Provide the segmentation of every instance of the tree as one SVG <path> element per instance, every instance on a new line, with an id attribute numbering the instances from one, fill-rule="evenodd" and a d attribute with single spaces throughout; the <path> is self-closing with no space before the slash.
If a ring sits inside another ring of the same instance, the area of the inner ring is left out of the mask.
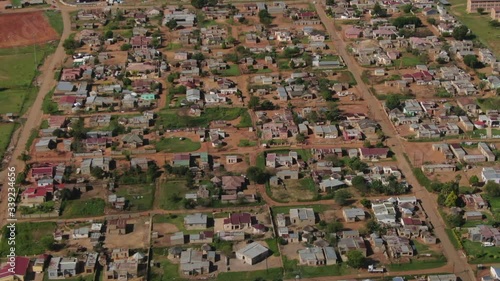
<path id="1" fill-rule="evenodd" d="M 469 179 L 469 183 L 472 185 L 477 185 L 479 182 L 479 178 L 475 175 L 471 176 Z"/>
<path id="2" fill-rule="evenodd" d="M 71 38 L 64 39 L 63 46 L 67 55 L 68 53 L 69 55 L 74 53 L 76 49 L 80 47 L 80 42 L 75 40 Z"/>
<path id="3" fill-rule="evenodd" d="M 461 25 L 454 28 L 452 33 L 452 37 L 457 40 L 463 40 L 467 38 L 468 36 L 469 31 L 468 27 L 464 25 Z"/>
<path id="4" fill-rule="evenodd" d="M 247 168 L 247 173 L 246 173 L 249 180 L 255 182 L 253 183 L 261 184 L 265 183 L 265 182 L 267 179 L 267 174 L 262 168 L 254 166 Z"/>
<path id="5" fill-rule="evenodd" d="M 500 21 L 496 20 L 491 20 L 490 22 L 489 20 L 489 25 L 492 27 L 496 27 L 494 28 L 500 27 Z"/>
<path id="6" fill-rule="evenodd" d="M 306 138 L 306 136 L 304 134 L 300 133 L 296 135 L 296 140 L 297 142 L 302 144 L 303 143 L 305 142 Z"/>
<path id="7" fill-rule="evenodd" d="M 107 39 L 113 38 L 114 35 L 112 30 L 107 30 L 104 34 L 104 38 Z"/>
<path id="8" fill-rule="evenodd" d="M 178 25 L 176 20 L 172 18 L 172 19 L 169 20 L 166 24 L 167 27 L 171 30 L 177 29 L 176 28 Z"/>
<path id="9" fill-rule="evenodd" d="M 326 0 L 326 5 L 329 6 L 333 6 L 335 4 L 335 0 Z"/>
<path id="10" fill-rule="evenodd" d="M 422 22 L 421 22 L 420 18 L 419 18 L 415 16 L 402 16 L 397 18 L 393 21 L 393 25 L 399 28 L 403 28 L 406 25 L 410 25 L 412 24 L 416 26 L 414 27 L 418 27 L 422 26 Z"/>
<path id="11" fill-rule="evenodd" d="M 475 69 L 476 68 L 480 67 L 480 63 L 477 58 L 476 55 L 471 55 L 473 54 L 464 56 L 463 60 L 466 65 L 470 67 Z"/>
<path id="12" fill-rule="evenodd" d="M 329 233 L 336 233 L 342 230 L 343 228 L 343 224 L 341 222 L 337 221 L 335 221 L 328 223 L 326 226 L 326 232 Z"/>
<path id="13" fill-rule="evenodd" d="M 98 179 L 102 179 L 104 177 L 104 173 L 103 169 L 97 166 L 91 168 L 90 172 L 92 176 Z"/>
<path id="14" fill-rule="evenodd" d="M 403 6 L 402 9 L 404 13 L 410 13 L 412 11 L 413 7 L 413 5 L 411 4 L 407 4 Z"/>
<path id="15" fill-rule="evenodd" d="M 367 193 L 369 190 L 369 188 L 364 177 L 360 176 L 356 176 L 351 180 L 352 184 L 356 189 L 362 193 Z"/>
<path id="16" fill-rule="evenodd" d="M 455 207 L 457 204 L 458 197 L 453 190 L 452 192 L 450 192 L 446 198 L 445 203 L 444 201 L 445 206 L 450 207 Z"/>
<path id="17" fill-rule="evenodd" d="M 205 58 L 203 54 L 198 52 L 199 53 L 196 53 L 192 55 L 192 59 L 194 59 L 198 61 L 203 61 Z"/>
<path id="18" fill-rule="evenodd" d="M 389 95 L 388 95 L 385 102 L 385 106 L 389 109 L 391 110 L 399 107 L 401 102 L 401 98 L 399 95 L 395 94 L 391 94 Z"/>
<path id="19" fill-rule="evenodd" d="M 262 24 L 267 26 L 271 24 L 273 19 L 273 18 L 267 10 L 260 10 L 258 14 L 259 19 Z"/>
<path id="20" fill-rule="evenodd" d="M 352 251 L 347 252 L 347 264 L 352 267 L 358 269 L 364 266 L 366 261 L 366 259 L 362 253 L 360 251 L 356 250 L 352 250 Z"/>
<path id="21" fill-rule="evenodd" d="M 372 14 L 375 16 L 382 17 L 386 17 L 387 15 L 387 11 L 381 7 L 382 6 L 378 3 L 380 2 L 376 2 L 372 11 Z"/>
<path id="22" fill-rule="evenodd" d="M 350 192 L 344 189 L 342 189 L 335 192 L 334 197 L 335 202 L 342 206 L 346 205 L 348 202 L 348 198 L 349 200 L 352 196 Z"/>
<path id="23" fill-rule="evenodd" d="M 191 5 L 197 9 L 200 9 L 204 7 L 208 4 L 208 0 L 191 0 Z"/>
<path id="24" fill-rule="evenodd" d="M 500 197 L 500 184 L 496 183 L 493 181 L 488 181 L 484 187 L 484 189 L 490 196 L 495 197 Z"/>
<path id="25" fill-rule="evenodd" d="M 364 199 L 360 200 L 360 203 L 366 208 L 371 208 L 371 201 L 369 199 L 363 198 Z"/>
<path id="26" fill-rule="evenodd" d="M 437 20 L 434 18 L 427 18 L 427 22 L 432 25 L 437 25 Z"/>
<path id="27" fill-rule="evenodd" d="M 446 218 L 447 223 L 448 221 L 449 226 L 454 227 L 459 227 L 463 225 L 465 221 L 464 220 L 462 215 L 461 214 L 457 214 L 455 215 L 447 215 Z"/>
<path id="28" fill-rule="evenodd" d="M 485 9 L 480 7 L 481 8 L 477 8 L 477 12 L 480 14 L 484 14 L 482 13 L 486 10 Z"/>
<path id="29" fill-rule="evenodd" d="M 440 57 L 439 56 L 436 60 L 437 63 L 442 64 L 446 64 L 447 62 L 444 58 Z"/>
<path id="30" fill-rule="evenodd" d="M 120 48 L 121 51 L 127 51 L 131 49 L 132 45 L 130 44 L 123 44 Z"/>
<path id="31" fill-rule="evenodd" d="M 20 156 L 17 158 L 22 161 L 26 164 L 27 161 L 31 160 L 31 156 L 26 152 L 24 152 L 26 151 L 22 152 Z"/>
<path id="32" fill-rule="evenodd" d="M 260 102 L 260 98 L 257 96 L 251 96 L 248 103 L 248 108 L 253 109 L 257 108 L 259 106 Z"/>

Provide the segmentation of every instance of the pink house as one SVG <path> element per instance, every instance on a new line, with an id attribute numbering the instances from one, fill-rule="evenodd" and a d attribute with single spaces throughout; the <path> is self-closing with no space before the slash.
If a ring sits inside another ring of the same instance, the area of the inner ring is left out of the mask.
<path id="1" fill-rule="evenodd" d="M 362 31 L 361 29 L 354 27 L 351 26 L 346 29 L 344 33 L 345 37 L 349 39 L 355 39 L 361 37 Z"/>
<path id="2" fill-rule="evenodd" d="M 71 68 L 69 69 L 63 69 L 63 71 L 61 77 L 61 81 L 72 81 L 76 80 L 80 78 L 83 72 L 83 69 L 79 68 Z"/>

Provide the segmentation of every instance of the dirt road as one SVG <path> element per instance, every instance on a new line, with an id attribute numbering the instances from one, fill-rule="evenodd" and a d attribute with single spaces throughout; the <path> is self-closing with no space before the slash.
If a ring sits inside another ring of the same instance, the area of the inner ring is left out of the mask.
<path id="1" fill-rule="evenodd" d="M 414 176 L 411 168 L 405 160 L 403 143 L 395 131 L 388 117 L 383 110 L 382 105 L 370 92 L 368 87 L 361 78 L 362 69 L 346 51 L 346 45 L 342 38 L 337 33 L 332 19 L 327 16 L 322 6 L 316 3 L 316 9 L 330 36 L 335 46 L 337 51 L 343 58 L 348 68 L 352 73 L 357 82 L 359 89 L 367 103 L 373 106 L 370 112 L 374 120 L 378 120 L 385 135 L 389 137 L 387 144 L 395 154 L 398 161 L 398 166 L 408 181 L 413 187 L 414 194 L 422 201 L 422 205 L 426 212 L 429 220 L 435 228 L 434 232 L 441 242 L 444 253 L 448 260 L 448 264 L 454 264 L 454 273 L 463 280 L 475 280 L 474 273 L 468 264 L 466 259 L 461 257 L 455 249 L 449 239 L 445 231 L 445 226 L 443 221 L 437 210 L 438 206 L 435 197 L 419 184 Z"/>
<path id="2" fill-rule="evenodd" d="M 61 11 L 64 25 L 64 29 L 58 46 L 55 52 L 45 60 L 45 64 L 41 67 L 46 71 L 42 71 L 39 81 L 41 81 L 40 87 L 35 101 L 31 107 L 23 117 L 26 118 L 25 124 L 19 129 L 21 131 L 13 136 L 18 136 L 18 140 L 14 139 L 12 143 L 15 143 L 15 147 L 11 155 L 11 161 L 5 166 L 10 167 L 15 167 L 17 173 L 21 172 L 24 168 L 24 163 L 17 159 L 22 153 L 29 138 L 32 129 L 39 128 L 42 120 L 42 104 L 46 95 L 56 84 L 54 77 L 53 71 L 63 59 L 66 54 L 62 45 L 64 40 L 70 35 L 70 25 L 71 27 L 69 11 Z M 7 198 L 7 188 L 1 189 L 0 216 L 1 226 L 6 225 L 7 206 L 5 198 Z M 0 172 L 0 179 L 7 179 L 7 169 Z"/>

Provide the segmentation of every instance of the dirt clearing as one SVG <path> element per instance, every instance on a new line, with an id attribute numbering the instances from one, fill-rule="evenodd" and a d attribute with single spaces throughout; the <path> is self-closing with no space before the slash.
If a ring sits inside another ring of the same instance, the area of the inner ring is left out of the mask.
<path id="1" fill-rule="evenodd" d="M 0 48 L 5 48 L 30 45 L 44 43 L 49 41 L 59 39 L 56 31 L 52 28 L 47 19 L 42 12 L 29 12 L 27 13 L 22 13 L 6 14 L 0 15 L 0 35 Z"/>

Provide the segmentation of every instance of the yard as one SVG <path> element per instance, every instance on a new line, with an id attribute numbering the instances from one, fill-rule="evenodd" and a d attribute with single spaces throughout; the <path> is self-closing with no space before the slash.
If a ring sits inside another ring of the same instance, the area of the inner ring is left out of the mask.
<path id="1" fill-rule="evenodd" d="M 216 107 L 214 108 L 209 108 L 205 109 L 201 116 L 198 117 L 190 116 L 182 110 L 166 110 L 159 113 L 159 118 L 157 122 L 158 124 L 163 126 L 168 129 L 174 129 L 190 127 L 207 127 L 211 121 L 218 120 L 228 120 L 226 121 L 234 120 L 244 114 L 248 110 L 244 108 L 234 107 Z"/>
<path id="2" fill-rule="evenodd" d="M 196 234 L 200 232 L 202 230 L 197 229 L 189 230 L 186 229 L 184 225 L 184 215 L 171 214 L 167 215 L 155 215 L 153 219 L 154 224 L 165 223 L 175 225 L 177 229 L 177 231 L 182 231 L 186 234 Z M 204 213 L 208 218 L 208 225 L 207 230 L 213 230 L 213 217 L 212 213 Z"/>
<path id="3" fill-rule="evenodd" d="M 486 112 L 488 110 L 492 110 L 500 108 L 500 97 L 492 97 L 483 99 L 481 98 L 477 99 L 477 103 L 482 110 Z"/>
<path id="4" fill-rule="evenodd" d="M 89 217 L 100 216 L 104 215 L 104 210 L 106 204 L 104 200 L 99 198 L 93 198 L 86 200 L 72 200 L 64 201 L 61 206 L 62 212 L 62 216 L 65 218 L 70 218 Z"/>
<path id="5" fill-rule="evenodd" d="M 489 25 L 490 18 L 489 11 L 483 15 L 480 15 L 477 13 L 468 14 L 466 11 L 466 0 L 450 0 L 451 5 L 450 8 L 451 12 L 476 35 L 478 39 L 486 45 L 494 52 L 497 57 L 500 56 L 500 45 L 499 28 L 496 28 Z"/>
<path id="6" fill-rule="evenodd" d="M 481 243 L 477 242 L 472 242 L 465 238 L 462 242 L 464 249 L 467 254 L 468 259 L 470 263 L 474 264 L 491 263 L 498 262 L 500 259 L 500 247 L 483 247 Z"/>
<path id="7" fill-rule="evenodd" d="M 399 59 L 395 60 L 393 64 L 397 67 L 404 67 L 408 68 L 409 67 L 413 67 L 422 63 L 419 58 L 411 54 L 405 54 Z"/>
<path id="8" fill-rule="evenodd" d="M 295 202 L 303 200 L 314 200 L 318 193 L 318 189 L 312 178 L 308 177 L 297 180 L 284 180 L 285 187 L 279 186 L 271 186 L 270 189 L 271 193 L 271 197 L 275 198 L 279 201 L 288 202 Z"/>
<path id="9" fill-rule="evenodd" d="M 186 181 L 168 181 L 160 186 L 159 195 L 158 193 L 159 199 L 159 205 L 161 209 L 168 210 L 175 210 L 184 209 L 184 202 L 185 202 L 184 198 L 185 194 L 189 192 L 189 189 L 185 185 Z"/>
<path id="10" fill-rule="evenodd" d="M 246 111 L 242 113 L 241 116 L 239 124 L 236 126 L 239 128 L 246 128 L 251 127 L 253 126 L 251 117 L 247 110 Z"/>
<path id="11" fill-rule="evenodd" d="M 337 265 L 317 266 L 299 266 L 297 260 L 290 260 L 283 256 L 283 262 L 285 269 L 285 278 L 290 279 L 300 276 L 300 278 L 310 278 L 326 276 L 338 276 L 351 274 L 353 270 L 342 264 Z"/>
<path id="12" fill-rule="evenodd" d="M 3 123 L 5 124 L 0 124 L 0 159 L 2 159 L 5 152 L 10 142 L 11 136 L 16 125 L 13 123 Z"/>
<path id="13" fill-rule="evenodd" d="M 160 262 L 160 268 L 154 267 L 151 268 L 151 278 L 148 280 L 154 281 L 175 280 L 186 280 L 180 278 L 179 270 L 179 266 L 176 264 L 171 263 L 169 260 L 164 259 L 158 262 Z"/>
<path id="14" fill-rule="evenodd" d="M 231 65 L 230 65 L 229 69 L 223 70 L 221 74 L 223 75 L 221 76 L 239 76 L 241 73 L 238 65 L 233 65 L 235 64 Z"/>
<path id="15" fill-rule="evenodd" d="M 409 263 L 404 263 L 400 264 L 396 263 L 386 265 L 388 271 L 399 271 L 420 270 L 429 269 L 442 267 L 442 266 L 446 265 L 446 258 L 441 255 L 436 257 L 428 258 L 421 258 L 423 259 L 416 258 L 412 258 Z"/>
<path id="16" fill-rule="evenodd" d="M 22 256 L 27 255 L 38 255 L 46 252 L 53 242 L 53 233 L 56 228 L 56 223 L 50 222 L 43 222 L 39 223 L 29 222 L 18 222 L 16 225 L 16 255 Z M 8 245 L 8 240 L 2 239 L 0 250 L 1 256 L 6 256 L 9 252 L 10 245 Z M 3 237 L 8 237 L 7 229 L 5 226 L 2 230 Z"/>
<path id="17" fill-rule="evenodd" d="M 198 142 L 194 142 L 187 138 L 169 137 L 171 138 L 164 138 L 154 144 L 157 151 L 162 151 L 172 153 L 190 152 L 195 151 L 201 148 L 201 144 Z"/>
<path id="18" fill-rule="evenodd" d="M 281 280 L 283 276 L 282 268 L 271 268 L 267 270 L 256 271 L 238 272 L 221 272 L 218 276 L 216 281 L 229 281 L 242 280 L 240 281 L 247 280 Z"/>
<path id="19" fill-rule="evenodd" d="M 123 186 L 118 187 L 116 194 L 119 196 L 122 196 L 126 198 L 129 210 L 134 211 L 143 211 L 152 209 L 154 198 L 155 188 L 154 183 L 150 185 Z"/>

